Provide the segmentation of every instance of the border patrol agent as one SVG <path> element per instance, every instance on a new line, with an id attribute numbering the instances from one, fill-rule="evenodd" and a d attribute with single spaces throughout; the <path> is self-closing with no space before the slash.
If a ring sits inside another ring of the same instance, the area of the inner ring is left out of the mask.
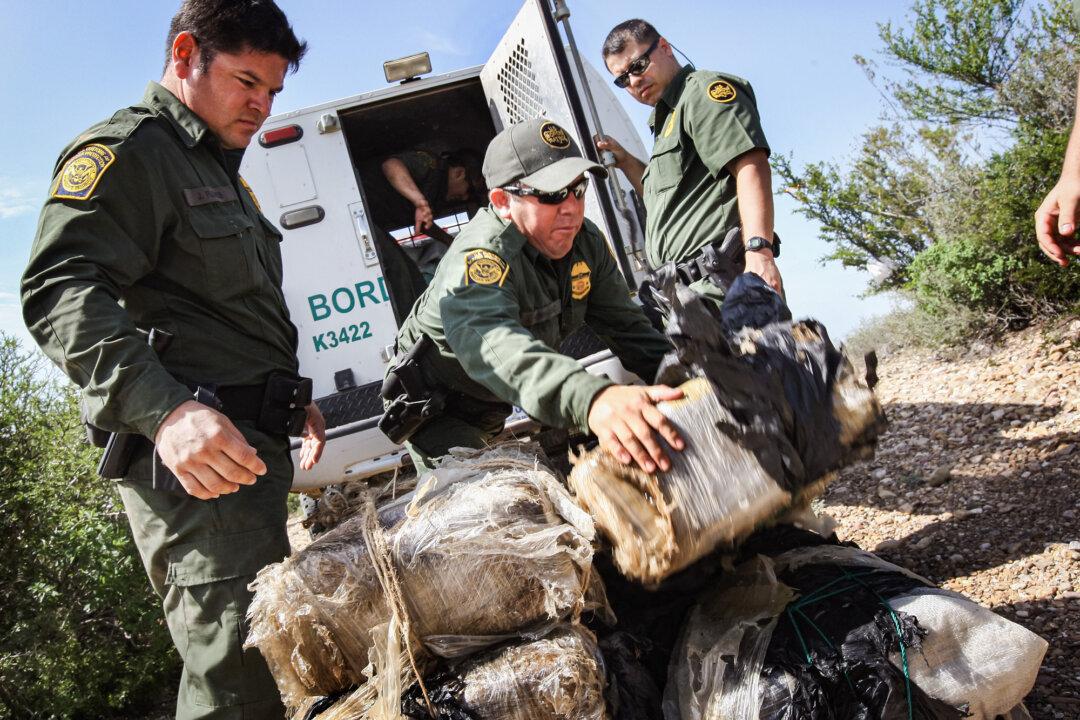
<path id="1" fill-rule="evenodd" d="M 719 303 L 736 271 L 755 272 L 777 291 L 782 293 L 782 279 L 774 261 L 780 244 L 773 231 L 774 216 L 768 146 L 761 124 L 751 84 L 736 76 L 679 65 L 670 44 L 647 22 L 635 18 L 613 27 L 603 46 L 603 58 L 617 86 L 625 88 L 639 102 L 655 107 L 649 121 L 655 143 L 648 166 L 628 153 L 611 138 L 597 138 L 597 148 L 614 153 L 616 167 L 622 170 L 642 197 L 646 211 L 646 254 L 653 269 L 669 264 L 695 290 Z M 739 235 L 729 232 L 741 227 Z"/>
<path id="2" fill-rule="evenodd" d="M 325 438 L 323 419 L 310 399 L 310 382 L 297 377 L 296 330 L 290 320 L 281 289 L 280 234 L 260 212 L 256 199 L 237 172 L 244 149 L 265 119 L 289 69 L 296 69 L 306 48 L 272 0 L 186 0 L 171 23 L 163 81 L 150 84 L 142 101 L 89 128 L 61 153 L 22 284 L 23 319 L 41 347 L 81 389 L 88 421 L 131 449 L 118 470 L 119 488 L 139 551 L 153 587 L 162 598 L 167 624 L 184 664 L 175 714 L 180 718 L 280 718 L 285 715 L 275 683 L 257 650 L 243 650 L 250 582 L 259 569 L 288 555 L 286 499 L 293 473 L 287 434 L 305 435 L 300 466 L 309 468 L 318 460 Z M 172 338 L 159 357 L 143 333 L 152 330 Z"/>
<path id="3" fill-rule="evenodd" d="M 404 440 L 417 467 L 426 470 L 453 446 L 481 447 L 500 432 L 513 404 L 546 425 L 590 431 L 623 462 L 635 461 L 648 471 L 670 465 L 654 434 L 658 431 L 675 450 L 682 450 L 682 440 L 655 407 L 655 401 L 680 397 L 682 392 L 663 386 L 619 386 L 587 372 L 578 362 L 554 349 L 568 336 L 586 324 L 610 345 L 625 366 L 643 378 L 651 379 L 669 346 L 633 301 L 600 230 L 584 218 L 584 196 L 589 174 L 605 176 L 604 168 L 583 158 L 572 138 L 555 122 L 539 119 L 516 124 L 498 134 L 487 148 L 483 170 L 491 202 L 457 235 L 433 280 L 398 332 L 396 357 L 383 388 L 387 409 L 380 426 L 396 443 Z"/>

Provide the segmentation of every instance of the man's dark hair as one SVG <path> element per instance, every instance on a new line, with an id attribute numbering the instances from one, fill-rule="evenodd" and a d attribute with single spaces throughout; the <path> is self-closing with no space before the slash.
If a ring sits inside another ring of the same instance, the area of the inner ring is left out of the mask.
<path id="1" fill-rule="evenodd" d="M 645 20 L 635 18 L 624 21 L 612 28 L 604 42 L 602 50 L 602 57 L 606 60 L 609 56 L 621 53 L 626 47 L 627 43 L 632 40 L 644 45 L 650 45 L 661 36 L 653 25 Z"/>
<path id="2" fill-rule="evenodd" d="M 307 50 L 307 43 L 297 38 L 282 10 L 271 0 L 185 0 L 170 23 L 166 47 L 166 69 L 171 61 L 173 43 L 178 34 L 185 31 L 191 33 L 198 44 L 202 68 L 206 67 L 218 51 L 233 54 L 249 51 L 280 55 L 287 60 L 291 71 L 295 72 Z"/>
<path id="3" fill-rule="evenodd" d="M 463 148 L 445 153 L 443 157 L 447 169 L 454 167 L 462 167 L 465 171 L 470 188 L 470 199 L 480 201 L 487 197 L 487 190 L 482 171 L 482 157 L 475 151 L 468 148 Z"/>

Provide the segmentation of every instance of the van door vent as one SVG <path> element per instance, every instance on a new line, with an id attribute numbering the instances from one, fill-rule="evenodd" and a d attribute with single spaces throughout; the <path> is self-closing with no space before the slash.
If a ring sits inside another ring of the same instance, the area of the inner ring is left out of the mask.
<path id="1" fill-rule="evenodd" d="M 546 115 L 541 99 L 537 78 L 523 38 L 517 45 L 498 73 L 498 81 L 509 124 L 514 124 L 526 120 Z"/>

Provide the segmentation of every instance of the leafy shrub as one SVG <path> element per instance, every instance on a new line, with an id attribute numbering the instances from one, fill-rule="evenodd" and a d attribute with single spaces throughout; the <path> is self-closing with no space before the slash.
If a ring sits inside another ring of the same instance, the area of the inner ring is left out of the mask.
<path id="1" fill-rule="evenodd" d="M 965 306 L 942 301 L 937 304 L 937 312 L 932 314 L 919 305 L 909 301 L 886 314 L 865 321 L 845 339 L 845 346 L 851 357 L 860 357 L 870 350 L 874 350 L 882 357 L 909 348 L 929 350 L 941 357 L 950 358 L 959 357 L 968 346 L 971 338 L 988 333 L 985 316 Z"/>
<path id="2" fill-rule="evenodd" d="M 116 491 L 95 473 L 98 451 L 86 443 L 73 389 L 49 378 L 43 356 L 22 350 L 15 339 L 0 334 L 0 547 L 5 548 L 0 573 L 0 718 L 104 718 L 123 710 L 131 712 L 148 699 L 157 699 L 179 672 L 157 598 L 153 595 L 132 541 Z"/>

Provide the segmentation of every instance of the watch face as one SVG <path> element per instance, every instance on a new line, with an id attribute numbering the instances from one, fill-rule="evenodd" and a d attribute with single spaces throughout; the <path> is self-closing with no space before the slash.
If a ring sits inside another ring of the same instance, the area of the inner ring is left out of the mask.
<path id="1" fill-rule="evenodd" d="M 754 236 L 749 240 L 746 246 L 750 251 L 755 251 L 771 246 L 765 239 L 758 236 Z"/>

